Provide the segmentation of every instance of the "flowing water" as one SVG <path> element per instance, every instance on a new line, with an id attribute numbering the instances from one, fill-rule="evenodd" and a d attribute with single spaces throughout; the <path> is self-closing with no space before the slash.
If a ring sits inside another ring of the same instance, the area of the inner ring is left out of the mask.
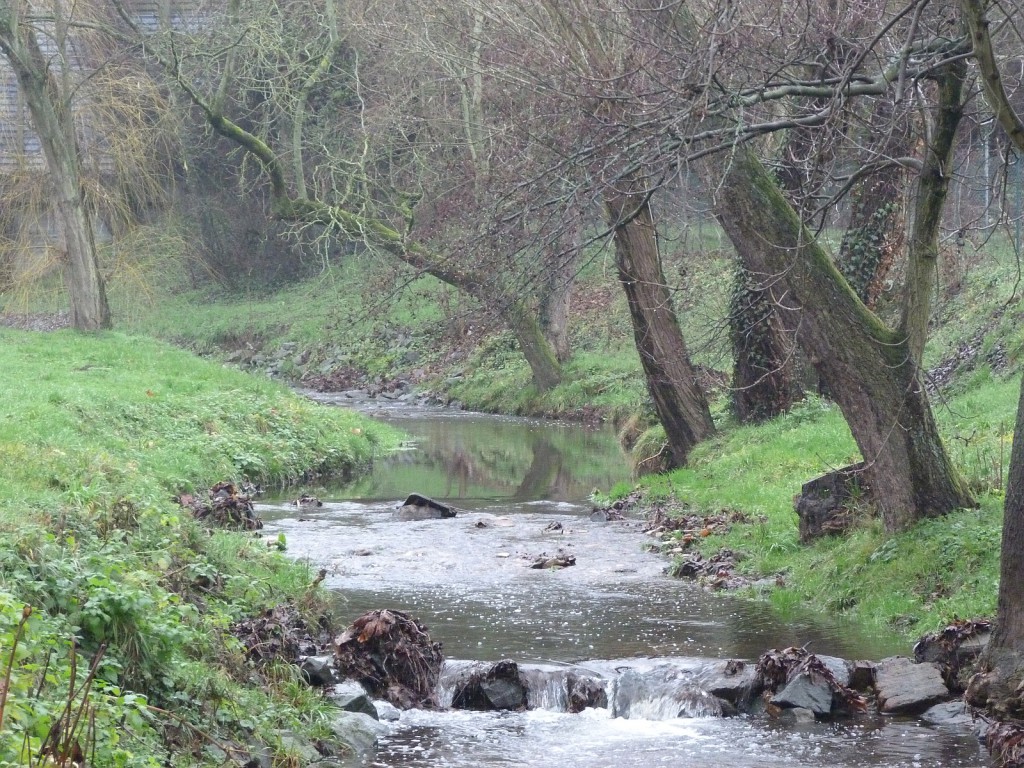
<path id="1" fill-rule="evenodd" d="M 591 522 L 588 494 L 629 478 L 627 465 L 612 433 L 564 424 L 397 406 L 373 412 L 414 436 L 408 449 L 377 463 L 372 473 L 344 486 L 315 491 L 325 505 L 299 508 L 285 499 L 259 506 L 270 534 L 285 533 L 290 554 L 328 569 L 327 585 L 336 590 L 338 620 L 344 624 L 371 608 L 404 609 L 427 625 L 449 660 L 514 660 L 555 681 L 561 668 L 606 680 L 613 700 L 616 682 L 627 673 L 689 682 L 712 660 L 732 658 L 754 661 L 767 648 L 805 645 L 819 654 L 875 659 L 909 651 L 905 642 L 806 614 L 778 615 L 767 605 L 706 592 L 689 583 L 664 576 L 665 558 L 642 550 L 647 540 L 636 522 Z M 990 765 L 976 738 L 968 730 L 932 726 L 910 718 L 868 718 L 835 723 L 785 724 L 762 717 L 711 718 L 698 706 L 683 707 L 690 716 L 680 717 L 679 691 L 651 695 L 650 701 L 571 714 L 539 683 L 527 712 L 405 711 L 364 764 L 413 768 L 655 766 L 860 766 L 921 768 Z M 440 500 L 459 509 L 455 519 L 399 522 L 391 514 L 411 491 Z M 577 565 L 559 570 L 529 568 L 539 556 L 575 555 Z"/>

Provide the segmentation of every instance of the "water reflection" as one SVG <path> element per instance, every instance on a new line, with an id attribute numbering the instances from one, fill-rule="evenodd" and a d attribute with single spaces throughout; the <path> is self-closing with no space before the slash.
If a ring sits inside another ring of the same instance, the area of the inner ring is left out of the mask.
<path id="1" fill-rule="evenodd" d="M 329 490 L 331 498 L 359 500 L 401 499 L 411 491 L 449 501 L 459 507 L 486 505 L 498 502 L 526 502 L 541 499 L 556 501 L 581 501 L 597 489 L 606 490 L 630 476 L 626 460 L 611 428 L 584 428 L 573 424 L 507 417 L 497 417 L 453 411 L 407 408 L 373 412 L 413 436 L 412 448 L 378 461 L 373 473 Z"/>

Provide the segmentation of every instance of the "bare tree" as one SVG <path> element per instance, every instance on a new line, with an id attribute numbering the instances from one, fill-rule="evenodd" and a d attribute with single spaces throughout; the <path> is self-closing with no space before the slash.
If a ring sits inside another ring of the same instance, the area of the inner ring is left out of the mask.
<path id="1" fill-rule="evenodd" d="M 233 143 L 257 163 L 273 215 L 307 234 L 319 229 L 325 237 L 346 237 L 453 286 L 500 316 L 518 340 L 539 391 L 549 390 L 561 381 L 561 363 L 539 320 L 537 300 L 529 281 L 536 275 L 522 272 L 524 246 L 515 216 L 499 215 L 514 208 L 515 198 L 491 196 L 492 131 L 480 82 L 443 71 L 462 62 L 454 54 L 421 56 L 404 70 L 405 83 L 386 77 L 397 58 L 381 44 L 388 36 L 351 6 L 343 19 L 335 0 L 326 0 L 319 16 L 306 5 L 232 0 L 223 8 L 206 10 L 201 22 L 152 33 L 133 23 L 129 10 L 118 2 L 122 17 L 217 135 Z M 457 51 L 467 62 L 479 59 L 482 48 L 472 40 Z M 405 41 L 410 14 L 390 16 Z M 482 215 L 479 200 L 496 201 L 490 216 Z M 458 106 L 455 118 L 443 106 L 452 99 Z M 361 48 L 352 44 L 352 30 L 358 30 Z M 521 151 L 506 141 L 505 153 Z M 480 26 L 468 15 L 470 32 Z"/>
<path id="2" fill-rule="evenodd" d="M 68 35 L 70 15 L 59 2 L 45 14 L 33 3 L 10 0 L 0 3 L 0 52 L 16 75 L 21 95 L 25 100 L 42 147 L 55 209 L 55 220 L 65 252 L 65 278 L 71 305 L 72 326 L 82 330 L 110 328 L 111 318 L 98 258 L 91 214 L 84 192 L 79 144 L 74 121 L 74 77 L 71 60 L 77 56 Z M 49 53 L 44 53 L 40 40 L 45 40 Z"/>

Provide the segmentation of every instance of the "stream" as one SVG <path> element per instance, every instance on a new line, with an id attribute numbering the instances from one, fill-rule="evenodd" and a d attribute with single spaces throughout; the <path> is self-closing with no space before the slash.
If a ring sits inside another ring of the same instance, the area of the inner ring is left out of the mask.
<path id="1" fill-rule="evenodd" d="M 901 638 L 866 634 L 857 627 L 808 613 L 777 613 L 767 604 L 704 591 L 696 585 L 664 576 L 665 558 L 645 551 L 639 521 L 592 522 L 589 494 L 629 479 L 627 463 L 611 431 L 575 425 L 347 399 L 342 395 L 316 395 L 319 401 L 356 407 L 398 426 L 412 437 L 407 449 L 376 463 L 372 472 L 346 485 L 310 490 L 324 502 L 322 507 L 296 507 L 289 498 L 267 499 L 257 507 L 270 537 L 285 533 L 289 554 L 328 570 L 326 584 L 337 594 L 336 617 L 343 626 L 370 609 L 404 610 L 428 626 L 432 639 L 441 641 L 448 664 L 509 659 L 544 672 L 537 679 L 557 679 L 559 670 L 585 671 L 613 685 L 627 673 L 686 680 L 716 659 L 756 660 L 764 650 L 795 645 L 850 659 L 876 659 L 910 652 Z M 830 723 L 787 724 L 761 716 L 709 717 L 695 707 L 679 718 L 676 694 L 655 692 L 621 705 L 622 695 L 608 695 L 616 704 L 569 714 L 557 694 L 540 683 L 530 692 L 531 708 L 525 712 L 405 711 L 380 740 L 378 751 L 364 758 L 364 766 L 424 768 L 531 767 L 749 766 L 980 767 L 992 764 L 974 734 L 962 728 L 933 726 L 912 717 L 866 717 Z M 459 510 L 455 519 L 400 522 L 391 515 L 412 491 L 445 502 Z M 575 555 L 577 565 L 559 570 L 529 568 L 537 556 Z"/>

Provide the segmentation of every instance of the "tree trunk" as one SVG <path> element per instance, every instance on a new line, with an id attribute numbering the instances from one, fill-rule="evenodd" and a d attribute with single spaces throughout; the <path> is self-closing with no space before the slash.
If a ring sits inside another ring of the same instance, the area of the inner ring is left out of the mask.
<path id="1" fill-rule="evenodd" d="M 927 132 L 923 164 L 919 179 L 909 248 L 906 293 L 900 333 L 907 338 L 911 357 L 919 363 L 924 351 L 938 267 L 940 225 L 952 170 L 955 136 L 963 113 L 962 90 L 967 70 L 966 60 L 961 59 L 944 66 L 938 74 L 938 101 L 930 128 Z"/>
<path id="2" fill-rule="evenodd" d="M 992 635 L 982 657 L 978 672 L 971 680 L 965 693 L 966 702 L 973 707 L 984 709 L 999 719 L 1018 719 L 1024 716 L 1024 694 L 1020 688 L 1024 679 L 1024 558 L 1020 557 L 1024 549 L 1024 386 L 1022 386 L 1015 425 L 1004 506 L 997 615 Z"/>
<path id="3" fill-rule="evenodd" d="M 1001 548 L 1001 565 L 998 601 L 998 621 L 991 640 L 993 646 L 1011 650 L 1018 654 L 1024 654 L 1024 557 L 1020 557 L 1024 549 L 1024 387 L 1022 387 L 1015 426 L 1005 500 L 1003 533 Z"/>
<path id="4" fill-rule="evenodd" d="M 551 256 L 541 278 L 543 282 L 540 289 L 540 322 L 559 362 L 563 363 L 568 360 L 570 355 L 569 332 L 569 315 L 572 289 L 575 281 L 580 255 L 579 228 L 578 223 L 570 228 L 565 237 L 570 240 L 568 248 L 560 250 Z"/>
<path id="5" fill-rule="evenodd" d="M 111 318 L 99 265 L 91 220 L 85 203 L 80 171 L 80 162 L 69 95 L 63 94 L 54 72 L 40 50 L 33 27 L 23 24 L 8 5 L 0 14 L 0 50 L 14 71 L 40 141 L 54 195 L 57 222 L 63 238 L 65 251 L 65 280 L 69 293 L 72 326 L 81 330 L 95 330 L 111 327 Z"/>
<path id="6" fill-rule="evenodd" d="M 619 278 L 626 294 L 637 348 L 655 410 L 665 430 L 673 466 L 683 466 L 692 448 L 715 431 L 706 398 L 697 382 L 678 323 L 663 273 L 651 210 L 646 195 L 622 193 L 608 196 L 606 206 L 614 232 L 616 261 Z"/>
<path id="7" fill-rule="evenodd" d="M 729 330 L 734 362 L 732 385 L 732 405 L 734 413 L 741 423 L 756 423 L 768 420 L 788 411 L 802 395 L 802 388 L 794 375 L 797 370 L 794 335 L 784 328 L 770 293 L 759 278 L 739 265 L 736 270 L 729 320 Z"/>
<path id="8" fill-rule="evenodd" d="M 842 410 L 867 466 L 866 476 L 887 531 L 902 531 L 922 517 L 936 516 L 974 503 L 962 479 L 952 466 L 937 430 L 918 367 L 905 337 L 889 330 L 863 305 L 820 246 L 814 242 L 768 172 L 747 147 L 739 147 L 731 160 L 716 202 L 716 215 L 750 271 L 775 277 L 767 286 L 775 299 L 787 296 L 801 307 L 798 341 Z"/>
<path id="9" fill-rule="evenodd" d="M 561 368 L 553 347 L 549 342 L 536 315 L 518 304 L 514 304 L 503 310 L 502 315 L 515 337 L 520 348 L 530 367 L 533 380 L 538 392 L 545 393 L 555 388 L 561 382 L 562 374 Z"/>
<path id="10" fill-rule="evenodd" d="M 885 279 L 894 263 L 896 255 L 904 250 L 906 215 L 903 199 L 907 173 L 901 165 L 891 162 L 857 182 L 850 195 L 850 219 L 839 248 L 837 260 L 840 269 L 861 301 L 870 308 L 874 308 L 882 291 Z M 871 126 L 877 127 L 883 138 L 868 150 L 868 158 L 900 158 L 910 152 L 909 116 L 905 114 L 895 119 L 892 101 L 880 97 L 872 114 Z"/>

